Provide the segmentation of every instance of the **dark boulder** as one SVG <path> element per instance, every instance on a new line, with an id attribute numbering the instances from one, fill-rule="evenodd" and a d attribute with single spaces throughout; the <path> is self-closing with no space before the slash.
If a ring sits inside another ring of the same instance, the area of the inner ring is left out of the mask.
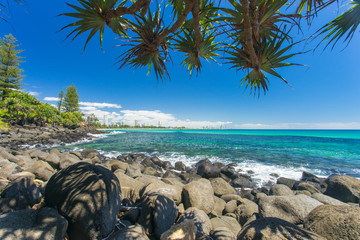
<path id="1" fill-rule="evenodd" d="M 183 162 L 179 161 L 175 163 L 175 170 L 182 171 L 186 171 L 186 166 Z"/>
<path id="2" fill-rule="evenodd" d="M 18 198 L 0 198 L 0 215 L 6 213 L 12 212 L 18 210 L 29 208 L 31 207 L 23 196 Z"/>
<path id="3" fill-rule="evenodd" d="M 69 221 L 69 225 L 68 232 L 70 239 L 101 239 L 109 235 L 115 226 L 118 213 L 119 213 L 121 201 L 120 196 L 120 186 L 117 177 L 109 170 L 100 166 L 84 163 L 78 163 L 64 169 L 53 175 L 47 184 L 45 191 L 45 201 L 48 206 L 58 209 L 61 215 L 65 216 Z"/>
<path id="4" fill-rule="evenodd" d="M 238 178 L 233 179 L 231 183 L 234 186 L 232 187 L 239 188 L 254 188 L 255 186 L 253 182 L 248 178 L 241 176 L 236 177 Z"/>
<path id="5" fill-rule="evenodd" d="M 5 189 L 2 191 L 1 196 L 3 198 L 14 198 L 19 199 L 23 197 L 25 199 L 29 206 L 33 206 L 35 204 L 39 203 L 41 199 L 41 188 L 34 183 L 33 178 L 29 177 L 24 177 L 26 178 L 19 178 L 7 185 Z"/>
<path id="6" fill-rule="evenodd" d="M 345 175 L 336 175 L 336 174 L 328 177 L 327 181 L 328 185 L 327 190 L 323 193 L 325 194 L 339 200 L 344 202 L 348 202 L 359 203 L 360 199 L 360 180 L 354 177 L 349 176 Z"/>
<path id="7" fill-rule="evenodd" d="M 291 189 L 295 188 L 294 187 L 294 184 L 299 181 L 296 181 L 296 180 L 283 177 L 281 177 L 277 179 L 277 184 L 283 184 L 287 186 Z"/>
<path id="8" fill-rule="evenodd" d="M 205 162 L 201 164 L 197 167 L 197 174 L 205 178 L 216 178 L 220 176 L 220 172 L 221 172 L 219 168 L 208 162 Z"/>
<path id="9" fill-rule="evenodd" d="M 318 183 L 321 183 L 320 179 L 315 175 L 305 171 L 302 174 L 301 181 L 306 181 Z"/>
<path id="10" fill-rule="evenodd" d="M 132 225 L 127 227 L 126 228 L 116 232 L 107 239 L 109 240 L 149 240 L 148 236 L 146 234 L 145 230 L 141 225 L 137 224 L 136 225 Z"/>
<path id="11" fill-rule="evenodd" d="M 155 236 L 160 239 L 161 234 L 162 234 L 171 228 L 178 216 L 178 210 L 176 205 L 174 201 L 169 198 L 165 196 L 159 195 L 156 199 L 155 203 L 154 216 L 154 224 Z"/>

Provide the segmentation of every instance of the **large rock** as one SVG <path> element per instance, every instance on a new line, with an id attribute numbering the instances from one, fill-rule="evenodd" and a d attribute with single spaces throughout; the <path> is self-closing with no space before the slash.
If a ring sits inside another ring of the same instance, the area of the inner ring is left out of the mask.
<path id="1" fill-rule="evenodd" d="M 211 239 L 218 240 L 236 240 L 236 236 L 231 230 L 226 227 L 217 227 L 212 230 L 210 234 Z"/>
<path id="2" fill-rule="evenodd" d="M 333 205 L 340 205 L 347 206 L 349 205 L 345 203 L 329 196 L 325 195 L 321 193 L 315 193 L 310 196 L 315 199 L 324 204 Z"/>
<path id="3" fill-rule="evenodd" d="M 232 200 L 228 202 L 227 201 L 225 208 L 225 213 L 234 213 L 237 207 L 237 202 L 236 200 Z"/>
<path id="4" fill-rule="evenodd" d="M 31 149 L 29 155 L 33 158 L 37 158 L 39 160 L 46 160 L 46 159 L 48 156 L 50 154 L 37 149 L 33 149 L 32 151 Z"/>
<path id="5" fill-rule="evenodd" d="M 122 198 L 128 198 L 135 202 L 139 199 L 139 193 L 140 189 L 143 185 L 137 180 L 132 178 L 129 176 L 125 174 L 120 170 L 116 170 L 114 173 L 117 178 L 118 178 L 120 185 L 122 196 Z"/>
<path id="6" fill-rule="evenodd" d="M 194 222 L 196 229 L 196 239 L 209 235 L 211 230 L 212 230 L 212 225 L 209 218 L 205 212 L 194 207 L 190 207 L 181 215 L 179 220 L 178 223 L 181 223 L 187 220 L 190 220 Z"/>
<path id="7" fill-rule="evenodd" d="M 32 166 L 27 169 L 27 171 L 35 174 L 36 178 L 37 178 L 44 181 L 48 181 L 50 178 L 55 172 L 55 170 L 46 162 L 39 160 L 40 161 L 36 161 Z"/>
<path id="8" fill-rule="evenodd" d="M 212 186 L 214 190 L 214 194 L 218 196 L 221 196 L 225 194 L 235 194 L 237 193 L 235 189 L 228 183 L 223 179 L 221 178 L 215 178 L 210 180 Z"/>
<path id="9" fill-rule="evenodd" d="M 283 184 L 287 186 L 291 189 L 293 189 L 294 186 L 297 181 L 296 180 L 283 177 L 281 177 L 277 179 L 277 184 Z"/>
<path id="10" fill-rule="evenodd" d="M 237 236 L 237 235 L 241 229 L 241 225 L 239 224 L 237 220 L 231 217 L 225 216 L 221 216 L 219 217 L 213 218 L 210 220 L 214 229 L 220 227 L 226 227 L 231 230 L 234 235 Z"/>
<path id="11" fill-rule="evenodd" d="M 144 229 L 141 225 L 137 224 L 135 225 L 129 226 L 122 230 L 118 231 L 109 237 L 108 240 L 127 240 L 125 239 L 134 240 L 149 240 Z"/>
<path id="12" fill-rule="evenodd" d="M 52 208 L 43 208 L 39 210 L 28 209 L 26 210 L 21 210 L 14 212 L 2 215 L 0 215 L 0 239 L 9 240 L 19 239 L 34 240 L 42 239 L 47 240 L 63 240 L 65 237 L 68 224 L 65 218 L 58 214 L 56 210 Z"/>
<path id="13" fill-rule="evenodd" d="M 226 204 L 226 202 L 222 199 L 215 196 L 214 197 L 214 208 L 212 212 L 212 214 L 216 216 L 220 216 L 223 215 L 223 212 L 225 208 Z"/>
<path id="14" fill-rule="evenodd" d="M 115 175 L 110 171 L 100 166 L 97 166 L 86 163 L 78 163 L 60 171 L 52 176 L 46 186 L 45 193 L 45 201 L 48 206 L 57 208 L 61 215 L 65 216 L 69 221 L 69 225 L 68 232 L 70 239 L 100 239 L 106 237 L 114 228 L 117 220 L 117 216 L 120 210 L 121 199 L 120 198 L 120 187 L 119 182 Z"/>
<path id="15" fill-rule="evenodd" d="M 318 207 L 311 211 L 306 220 L 304 224 L 305 228 L 306 228 L 328 239 L 335 240 L 341 240 L 360 239 L 360 208 L 357 207 L 343 206 L 323 205 Z"/>
<path id="16" fill-rule="evenodd" d="M 328 187 L 327 188 L 324 194 L 328 195 L 339 200 L 344 202 L 348 202 L 359 203 L 360 197 L 360 180 L 356 178 L 350 176 L 344 175 L 338 175 L 334 174 L 336 175 L 331 175 L 327 180 Z"/>
<path id="17" fill-rule="evenodd" d="M 18 210 L 29 208 L 30 208 L 30 206 L 24 197 L 19 197 L 21 198 L 0 198 L 0 214 L 2 214 L 12 212 Z"/>
<path id="18" fill-rule="evenodd" d="M 236 216 L 238 221 L 241 225 L 243 225 L 255 214 L 259 212 L 258 205 L 253 202 L 249 201 L 249 202 L 240 205 L 236 208 L 235 213 Z"/>
<path id="19" fill-rule="evenodd" d="M 18 199 L 22 197 L 25 199 L 29 206 L 33 206 L 35 204 L 39 203 L 41 198 L 40 188 L 34 183 L 33 178 L 29 177 L 25 177 L 27 178 L 19 178 L 7 185 L 5 189 L 2 191 L 1 196 L 3 198 L 14 198 Z"/>
<path id="20" fill-rule="evenodd" d="M 250 178 L 239 175 L 238 177 L 232 180 L 232 182 L 231 182 L 234 187 L 239 188 L 254 188 L 255 186 L 253 182 L 252 182 Z"/>
<path id="21" fill-rule="evenodd" d="M 151 195 L 162 195 L 167 197 L 171 199 L 177 203 L 175 204 L 180 204 L 182 199 L 182 190 L 183 190 L 182 186 L 177 185 L 173 185 L 167 184 L 159 180 L 156 180 L 149 184 L 144 187 L 143 188 L 140 192 L 140 196 Z"/>
<path id="22" fill-rule="evenodd" d="M 294 224 L 304 223 L 303 222 L 308 214 L 316 207 L 323 204 L 322 203 L 312 198 L 302 194 L 298 195 L 292 196 L 271 196 L 265 197 L 260 199 L 259 204 L 259 212 L 262 217 L 273 217 L 282 219 Z"/>
<path id="23" fill-rule="evenodd" d="M 270 195 L 283 196 L 288 196 L 295 195 L 293 191 L 286 185 L 282 184 L 274 184 L 270 189 Z"/>
<path id="24" fill-rule="evenodd" d="M 209 180 L 205 179 L 199 179 L 201 180 L 193 181 L 185 185 L 183 189 L 183 201 L 185 208 L 194 207 L 204 211 L 207 215 L 208 214 L 214 209 L 214 201 L 213 194 L 214 196 L 214 191 Z"/>
<path id="25" fill-rule="evenodd" d="M 198 165 L 197 170 L 197 174 L 205 178 L 216 178 L 220 176 L 220 169 L 209 162 L 207 161 L 205 161 Z"/>
<path id="26" fill-rule="evenodd" d="M 173 200 L 167 197 L 160 195 L 156 198 L 155 204 L 154 215 L 154 225 L 155 235 L 158 239 L 165 232 L 170 229 L 170 228 L 175 222 L 178 216 L 178 210 L 176 205 Z"/>
<path id="27" fill-rule="evenodd" d="M 62 169 L 66 168 L 79 162 L 80 160 L 79 158 L 72 154 L 66 153 L 62 153 L 60 156 L 60 161 L 59 168 Z"/>
<path id="28" fill-rule="evenodd" d="M 60 165 L 60 158 L 58 154 L 54 153 L 50 153 L 44 161 L 45 161 L 50 164 L 53 168 L 58 169 L 59 169 Z"/>
<path id="29" fill-rule="evenodd" d="M 0 177 L 5 178 L 7 178 L 9 175 L 20 172 L 22 170 L 21 167 L 14 163 L 7 160 L 0 160 Z"/>
<path id="30" fill-rule="evenodd" d="M 321 191 L 314 186 L 314 185 L 310 183 L 312 182 L 300 182 L 297 186 L 297 190 L 308 191 L 312 194 L 315 193 L 321 193 Z"/>
<path id="31" fill-rule="evenodd" d="M 267 217 L 253 221 L 249 224 L 245 225 L 239 234 L 237 239 L 246 240 L 282 240 L 287 239 L 316 240 L 326 240 L 326 239 L 316 234 L 301 228 L 291 223 L 278 218 Z"/>
<path id="32" fill-rule="evenodd" d="M 196 230 L 197 230 L 193 221 L 189 219 L 188 219 L 172 226 L 169 230 L 162 234 L 160 239 L 163 240 L 195 240 L 196 238 Z"/>

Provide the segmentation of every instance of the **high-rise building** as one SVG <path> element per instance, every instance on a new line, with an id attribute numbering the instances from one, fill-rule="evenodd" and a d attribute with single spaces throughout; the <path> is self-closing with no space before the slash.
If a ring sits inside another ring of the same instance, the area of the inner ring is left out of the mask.
<path id="1" fill-rule="evenodd" d="M 135 127 L 138 127 L 138 120 L 135 120 Z"/>
<path id="2" fill-rule="evenodd" d="M 108 116 L 106 115 L 104 115 L 104 125 L 107 126 L 108 126 Z"/>

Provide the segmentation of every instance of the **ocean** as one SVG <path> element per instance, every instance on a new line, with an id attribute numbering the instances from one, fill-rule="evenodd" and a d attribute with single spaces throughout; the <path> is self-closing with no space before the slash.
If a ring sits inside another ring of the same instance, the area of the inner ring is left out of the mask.
<path id="1" fill-rule="evenodd" d="M 162 129 L 151 130 L 143 129 L 129 130 L 110 130 L 108 134 L 103 135 L 95 140 L 82 142 L 62 147 L 69 150 L 74 149 L 94 148 L 110 157 L 115 157 L 120 154 L 127 153 L 144 153 L 150 156 L 157 156 L 162 160 L 167 160 L 173 163 L 181 161 L 190 166 L 200 160 L 207 158 L 212 162 L 237 163 L 237 169 L 241 172 L 250 174 L 255 183 L 259 186 L 265 185 L 269 182 L 276 182 L 277 176 L 300 179 L 303 171 L 307 171 L 321 177 L 326 177 L 332 174 L 345 174 L 360 178 L 360 130 L 228 130 L 194 130 L 186 129 L 182 130 Z"/>

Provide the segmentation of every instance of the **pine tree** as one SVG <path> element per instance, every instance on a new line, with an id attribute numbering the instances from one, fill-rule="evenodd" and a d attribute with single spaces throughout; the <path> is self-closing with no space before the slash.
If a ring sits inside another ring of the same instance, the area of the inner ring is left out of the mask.
<path id="1" fill-rule="evenodd" d="M 61 90 L 60 94 L 59 92 L 59 96 L 58 99 L 59 97 L 58 104 L 58 109 L 60 112 L 63 108 L 63 106 L 64 94 L 65 94 L 64 91 Z"/>
<path id="2" fill-rule="evenodd" d="M 76 87 L 73 84 L 67 88 L 66 91 L 64 99 L 63 105 L 65 112 L 79 112 L 79 96 L 78 96 Z"/>
<path id="3" fill-rule="evenodd" d="M 12 89 L 19 89 L 22 84 L 21 81 L 23 77 L 23 70 L 19 68 L 22 59 L 24 58 L 19 56 L 19 54 L 24 51 L 15 49 L 20 45 L 16 44 L 17 40 L 10 34 L 4 37 L 0 42 L 0 99 L 3 100 L 8 96 Z"/>

